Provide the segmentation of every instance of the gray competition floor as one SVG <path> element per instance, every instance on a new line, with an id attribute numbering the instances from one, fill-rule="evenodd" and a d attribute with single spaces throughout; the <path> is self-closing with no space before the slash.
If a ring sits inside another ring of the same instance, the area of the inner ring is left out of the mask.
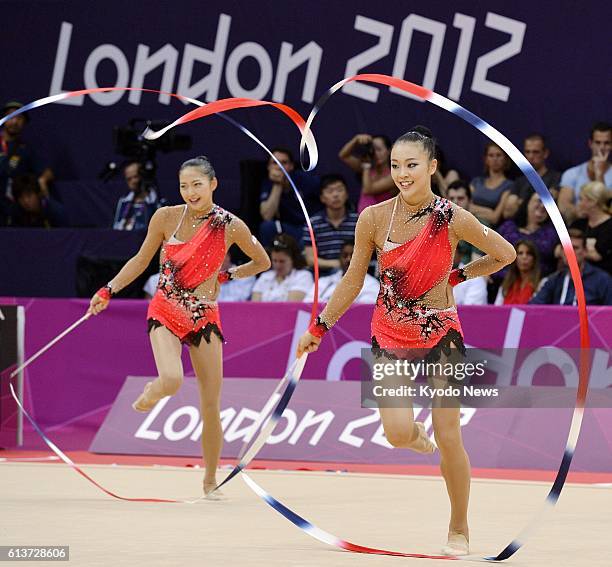
<path id="1" fill-rule="evenodd" d="M 70 562 L 57 565 L 102 566 L 260 566 L 305 567 L 348 566 L 449 565 L 449 561 L 354 554 L 331 548 L 310 538 L 264 503 L 237 477 L 226 487 L 227 500 L 220 502 L 201 501 L 194 505 L 122 502 L 108 497 L 69 468 L 60 464 L 4 463 L 0 465 L 0 545 L 70 545 Z M 358 544 L 408 552 L 436 554 L 444 540 L 447 517 L 447 499 L 441 478 L 345 473 L 253 471 L 252 478 L 281 501 L 323 529 Z M 537 567 L 612 566 L 611 518 L 612 514 L 612 486 L 567 485 L 555 510 L 544 518 L 538 531 L 506 565 Z M 519 532 L 540 507 L 550 485 L 546 483 L 474 479 L 470 512 L 472 552 L 485 555 L 498 552 Z M 82 467 L 104 486 L 127 497 L 189 498 L 198 497 L 202 471 L 183 468 L 94 465 Z M 42 565 L 38 562 L 19 562 L 23 565 Z M 463 560 L 452 564 L 476 565 Z"/>

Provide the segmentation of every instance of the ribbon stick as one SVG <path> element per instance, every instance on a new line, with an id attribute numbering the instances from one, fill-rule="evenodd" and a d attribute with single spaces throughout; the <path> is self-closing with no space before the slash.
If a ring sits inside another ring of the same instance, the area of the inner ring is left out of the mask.
<path id="1" fill-rule="evenodd" d="M 63 338 L 89 318 L 91 314 L 87 313 L 53 339 L 11 373 L 9 377 L 12 378 L 43 354 Z"/>

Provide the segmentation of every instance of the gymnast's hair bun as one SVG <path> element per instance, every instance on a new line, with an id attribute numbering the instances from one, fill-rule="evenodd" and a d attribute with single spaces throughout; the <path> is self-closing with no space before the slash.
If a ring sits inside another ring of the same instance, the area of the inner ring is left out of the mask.
<path id="1" fill-rule="evenodd" d="M 433 135 L 431 131 L 427 127 L 420 125 L 416 125 L 410 129 L 410 132 L 415 132 L 425 137 L 433 139 Z"/>

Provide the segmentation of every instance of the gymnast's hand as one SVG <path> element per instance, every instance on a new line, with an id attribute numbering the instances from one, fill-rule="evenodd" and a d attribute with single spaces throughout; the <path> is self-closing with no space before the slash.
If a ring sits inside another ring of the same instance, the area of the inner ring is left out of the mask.
<path id="1" fill-rule="evenodd" d="M 110 300 L 102 298 L 96 293 L 92 298 L 87 313 L 91 314 L 96 315 L 108 307 Z"/>
<path id="2" fill-rule="evenodd" d="M 296 353 L 298 359 L 304 352 L 308 353 L 315 352 L 318 348 L 321 342 L 321 339 L 313 336 L 310 332 L 306 331 L 299 340 Z"/>

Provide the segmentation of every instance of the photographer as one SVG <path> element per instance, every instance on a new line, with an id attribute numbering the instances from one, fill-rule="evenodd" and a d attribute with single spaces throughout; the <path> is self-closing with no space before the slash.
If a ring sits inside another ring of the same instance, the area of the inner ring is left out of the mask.
<path id="1" fill-rule="evenodd" d="M 136 161 L 130 161 L 125 166 L 123 170 L 125 180 L 129 190 L 128 194 L 120 198 L 117 204 L 114 218 L 113 227 L 116 230 L 145 230 L 149 223 L 150 219 L 159 206 L 157 193 L 152 183 L 148 183 L 143 179 L 142 170 L 140 163 Z"/>
<path id="2" fill-rule="evenodd" d="M 50 194 L 51 184 L 54 178 L 52 170 L 39 160 L 37 153 L 31 145 L 23 139 L 23 133 L 30 119 L 28 113 L 23 113 L 12 118 L 5 123 L 0 132 L 0 226 L 6 225 L 10 220 L 11 216 L 22 212 L 12 210 L 17 206 L 13 186 L 13 181 L 17 176 L 30 175 L 35 175 L 37 179 L 38 190 L 43 198 L 48 198 Z M 20 109 L 23 105 L 16 101 L 6 102 L 2 110 L 3 117 Z"/>
<path id="3" fill-rule="evenodd" d="M 382 202 L 394 196 L 398 192 L 392 179 L 389 166 L 390 158 L 391 142 L 387 136 L 381 135 L 358 134 L 345 144 L 339 153 L 339 158 L 349 166 L 360 177 L 361 185 L 361 192 L 357 209 L 358 214 L 368 206 Z"/>

